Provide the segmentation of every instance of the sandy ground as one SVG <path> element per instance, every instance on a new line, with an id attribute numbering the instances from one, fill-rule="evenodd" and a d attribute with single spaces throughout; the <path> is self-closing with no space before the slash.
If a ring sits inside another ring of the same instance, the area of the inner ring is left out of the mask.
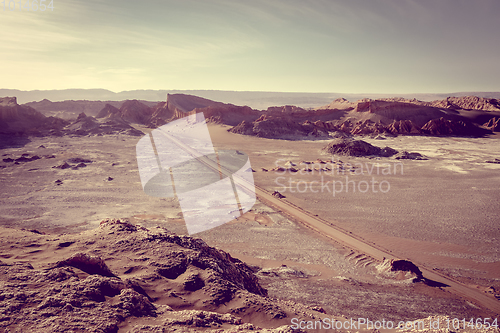
<path id="1" fill-rule="evenodd" d="M 328 220 L 334 221 L 342 227 L 390 250 L 402 257 L 418 258 L 429 265 L 444 269 L 458 276 L 466 276 L 477 281 L 483 279 L 498 286 L 500 273 L 500 226 L 498 222 L 498 202 L 500 198 L 500 165 L 484 162 L 500 157 L 500 142 L 498 138 L 484 139 L 416 137 L 400 137 L 383 140 L 364 139 L 380 147 L 387 146 L 400 150 L 417 151 L 430 158 L 423 161 L 387 159 L 348 158 L 323 154 L 320 150 L 329 141 L 296 141 L 274 140 L 245 137 L 241 138 L 215 130 L 213 137 L 231 135 L 230 141 L 239 146 L 245 145 L 245 151 L 250 155 L 256 181 L 260 185 L 269 190 L 277 190 L 286 195 L 288 200 Z M 262 172 L 261 168 L 271 169 L 277 165 L 284 166 L 287 160 L 298 164 L 302 161 L 314 161 L 319 158 L 325 161 L 333 160 L 349 163 L 358 169 L 353 172 L 335 173 L 329 172 L 320 173 Z M 321 177 L 324 184 L 330 181 L 342 182 L 335 185 L 337 193 L 333 193 L 332 184 L 321 189 Z M 346 177 L 350 183 L 346 191 Z M 372 187 L 372 177 L 375 182 Z"/>
<path id="2" fill-rule="evenodd" d="M 498 139 L 478 139 L 403 137 L 384 140 L 367 140 L 376 145 L 421 152 L 431 159 L 425 161 L 403 161 L 403 174 L 377 174 L 353 174 L 351 180 L 388 181 L 391 189 L 386 193 L 358 192 L 322 193 L 317 182 L 304 193 L 291 193 L 290 190 L 321 179 L 321 174 L 278 174 L 259 170 L 280 165 L 290 160 L 296 163 L 302 161 L 329 160 L 331 156 L 322 155 L 320 150 L 328 141 L 292 141 L 261 139 L 229 133 L 221 126 L 209 126 L 214 146 L 220 149 L 239 149 L 249 154 L 257 184 L 269 190 L 279 190 L 292 202 L 390 251 L 396 256 L 422 262 L 494 296 L 493 288 L 500 290 L 498 202 L 500 195 L 498 185 L 500 165 L 483 163 L 500 156 Z M 238 258 L 265 268 L 259 275 L 271 295 L 322 306 L 330 313 L 353 317 L 365 317 L 408 320 L 439 314 L 457 317 L 487 316 L 487 311 L 479 309 L 441 289 L 385 278 L 377 274 L 373 263 L 364 261 L 341 246 L 321 237 L 270 208 L 259 203 L 242 218 L 198 235 L 209 244 L 222 248 Z M 38 155 L 41 159 L 17 164 L 0 161 L 1 203 L 0 222 L 3 226 L 71 233 L 94 228 L 106 217 L 119 218 L 128 217 L 131 221 L 147 226 L 161 225 L 179 234 L 187 234 L 178 203 L 173 199 L 152 198 L 144 194 L 141 187 L 135 157 L 136 138 L 123 136 L 81 138 L 36 138 L 24 146 L 1 149 L 2 158 L 18 158 L 23 154 Z M 51 168 L 75 156 L 93 161 L 76 170 Z M 393 163 L 398 161 L 355 158 L 340 158 L 343 162 L 360 163 L 367 169 L 374 163 Z M 346 175 L 323 175 L 324 179 L 345 180 Z M 285 176 L 286 189 L 275 181 L 278 176 Z"/>

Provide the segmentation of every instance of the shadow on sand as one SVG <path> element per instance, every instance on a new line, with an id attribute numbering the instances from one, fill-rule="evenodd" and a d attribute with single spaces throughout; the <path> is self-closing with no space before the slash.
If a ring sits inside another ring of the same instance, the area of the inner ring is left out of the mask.
<path id="1" fill-rule="evenodd" d="M 0 134 L 0 149 L 13 148 L 21 148 L 25 146 L 27 144 L 31 142 L 31 141 L 28 137 L 18 136 L 11 134 Z"/>

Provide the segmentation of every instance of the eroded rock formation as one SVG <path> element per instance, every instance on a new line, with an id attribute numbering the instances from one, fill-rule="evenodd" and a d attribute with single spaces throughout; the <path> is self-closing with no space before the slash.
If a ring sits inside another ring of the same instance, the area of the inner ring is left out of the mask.
<path id="1" fill-rule="evenodd" d="M 228 253 L 209 246 L 201 239 L 173 234 L 162 228 L 147 229 L 122 220 L 108 219 L 102 221 L 98 229 L 75 235 L 44 235 L 38 232 L 3 230 L 1 242 L 2 251 L 5 255 L 0 262 L 0 331 L 59 332 L 77 331 L 96 332 L 118 332 L 119 327 L 125 331 L 206 331 L 223 327 L 237 331 L 266 331 L 259 328 L 258 323 L 265 322 L 268 327 L 279 327 L 278 332 L 289 332 L 290 317 L 317 318 L 320 313 L 297 303 L 266 298 L 267 291 L 261 286 L 255 273 L 256 269 L 232 257 Z M 43 249 L 48 255 L 44 255 L 42 251 L 35 252 L 18 260 L 8 255 L 15 245 L 15 249 Z"/>

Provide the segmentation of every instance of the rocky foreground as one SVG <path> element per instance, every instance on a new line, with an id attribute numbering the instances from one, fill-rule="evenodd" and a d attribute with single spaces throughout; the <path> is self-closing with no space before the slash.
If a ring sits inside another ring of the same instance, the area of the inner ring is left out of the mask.
<path id="1" fill-rule="evenodd" d="M 266 291 L 259 283 L 256 273 L 260 268 L 250 266 L 222 251 L 209 246 L 201 239 L 176 235 L 162 228 L 149 229 L 116 219 L 107 219 L 102 221 L 98 229 L 70 235 L 47 235 L 35 230 L 19 230 L 2 228 L 0 239 L 1 256 L 0 267 L 0 331 L 5 332 L 253 332 L 295 332 L 318 331 L 310 328 L 326 328 L 336 321 L 349 322 L 347 318 L 329 316 L 322 308 L 303 305 L 295 302 L 269 298 Z M 415 322 L 397 323 L 389 331 L 409 332 L 422 331 L 443 332 L 477 332 L 499 333 L 497 326 L 486 330 L 485 326 L 445 328 L 453 320 L 446 316 L 432 316 Z M 378 269 L 382 275 L 401 274 L 416 281 L 425 280 L 417 266 L 406 260 L 381 262 Z M 375 329 L 356 324 L 354 331 L 370 332 Z M 438 329 L 431 329 L 436 322 L 440 323 Z M 336 331 L 353 331 L 351 328 Z"/>
<path id="2" fill-rule="evenodd" d="M 308 320 L 318 319 L 324 310 L 311 308 L 296 303 L 268 298 L 266 290 L 261 287 L 254 272 L 258 269 L 248 265 L 220 250 L 210 247 L 203 240 L 184 236 L 178 236 L 160 228 L 150 230 L 118 220 L 104 220 L 98 229 L 75 235 L 45 235 L 35 231 L 3 229 L 1 236 L 2 260 L 0 264 L 0 330 L 4 332 L 126 332 L 217 331 L 226 330 L 288 332 L 292 317 Z"/>

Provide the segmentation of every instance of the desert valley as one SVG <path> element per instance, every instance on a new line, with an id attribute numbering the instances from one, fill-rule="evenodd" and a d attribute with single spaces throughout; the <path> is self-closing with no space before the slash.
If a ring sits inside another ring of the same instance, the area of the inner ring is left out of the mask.
<path id="1" fill-rule="evenodd" d="M 338 98 L 320 107 L 270 106 L 263 110 L 220 102 L 188 94 L 169 94 L 164 101 L 125 100 L 121 101 L 52 101 L 45 99 L 20 105 L 14 96 L 0 98 L 0 230 L 0 330 L 7 332 L 201 332 L 248 331 L 271 332 L 330 331 L 326 323 L 366 320 L 395 323 L 395 327 L 341 326 L 337 331 L 416 331 L 420 329 L 454 332 L 499 332 L 497 320 L 500 315 L 500 231 L 498 203 L 500 199 L 500 100 L 467 95 L 427 101 L 399 97 L 351 100 Z M 258 202 L 247 213 L 220 226 L 189 236 L 178 199 L 147 196 L 141 184 L 136 153 L 137 142 L 155 129 L 186 116 L 203 113 L 215 151 L 232 150 L 248 154 Z"/>

